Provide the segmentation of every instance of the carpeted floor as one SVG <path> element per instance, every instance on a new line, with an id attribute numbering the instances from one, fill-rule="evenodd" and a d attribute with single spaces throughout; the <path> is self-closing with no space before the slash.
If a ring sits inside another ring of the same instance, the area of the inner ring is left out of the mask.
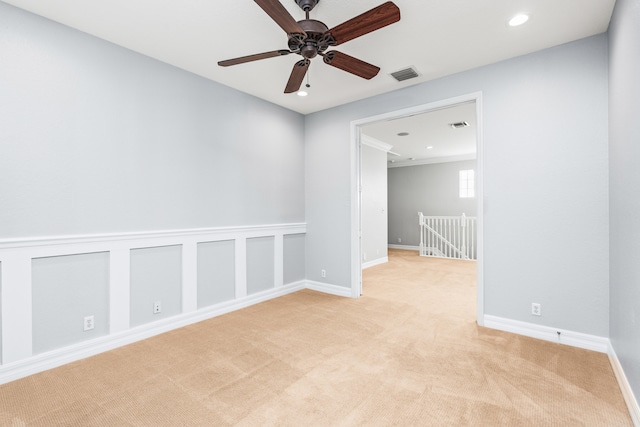
<path id="1" fill-rule="evenodd" d="M 405 426 L 628 426 L 632 424 L 606 355 L 478 327 L 475 322 L 475 264 L 471 262 L 422 258 L 412 251 L 390 251 L 390 262 L 364 271 L 364 296 L 356 300 L 303 291 L 181 329 L 5 385 L 0 386 L 0 425 L 135 426 L 182 425 L 223 426 L 362 426 L 392 425 Z"/>

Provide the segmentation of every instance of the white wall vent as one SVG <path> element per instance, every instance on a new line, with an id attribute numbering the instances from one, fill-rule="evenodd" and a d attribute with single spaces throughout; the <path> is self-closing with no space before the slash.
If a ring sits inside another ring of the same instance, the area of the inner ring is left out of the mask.
<path id="1" fill-rule="evenodd" d="M 419 76 L 419 74 L 413 67 L 409 67 L 392 73 L 390 75 L 398 81 L 404 81 L 410 79 L 415 78 Z"/>

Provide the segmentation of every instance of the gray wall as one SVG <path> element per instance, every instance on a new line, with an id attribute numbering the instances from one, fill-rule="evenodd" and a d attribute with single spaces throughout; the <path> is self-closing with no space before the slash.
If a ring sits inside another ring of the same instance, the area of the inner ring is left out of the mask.
<path id="1" fill-rule="evenodd" d="M 389 204 L 389 243 L 413 246 L 418 246 L 420 241 L 420 228 L 418 224 L 418 211 L 428 216 L 461 216 L 463 213 L 470 217 L 476 216 L 477 210 L 477 198 L 459 198 L 459 170 L 477 169 L 475 160 L 463 161 L 390 168 L 388 170 Z"/>
<path id="2" fill-rule="evenodd" d="M 234 225 L 304 222 L 304 121 L 301 115 L 71 29 L 0 2 L 0 146 L 0 238 L 52 235 L 178 229 Z"/>
<path id="3" fill-rule="evenodd" d="M 610 192 L 610 263 L 610 339 L 636 397 L 640 396 L 640 340 L 637 335 L 640 325 L 640 264 L 637 257 L 640 252 L 640 227 L 637 219 L 640 214 L 640 199 L 637 192 L 640 187 L 640 130 L 637 125 L 640 112 L 640 84 L 637 79 L 640 74 L 640 0 L 617 0 L 609 32 L 610 72 L 609 86 Z"/>
<path id="4" fill-rule="evenodd" d="M 327 268 L 327 279 L 337 286 L 350 287 L 351 260 L 350 197 L 350 125 L 352 121 L 482 90 L 485 186 L 484 215 L 484 307 L 487 314 L 601 336 L 608 336 L 608 263 L 607 64 L 607 37 L 603 34 L 367 99 L 306 116 L 306 212 L 308 225 L 307 279 L 320 280 L 320 268 Z M 532 301 L 542 303 L 543 317 L 533 317 L 530 313 Z"/>
<path id="5" fill-rule="evenodd" d="M 37 354 L 109 334 L 109 307 L 108 303 L 109 287 L 109 252 L 32 259 L 32 297 L 33 353 Z M 94 315 L 94 330 L 84 331 L 84 317 Z"/>
<path id="6" fill-rule="evenodd" d="M 363 262 L 370 262 L 386 258 L 388 254 L 388 247 L 387 234 L 388 224 L 387 201 L 387 153 L 381 150 L 363 144 L 361 150 L 361 174 L 362 186 L 361 199 L 362 239 Z"/>

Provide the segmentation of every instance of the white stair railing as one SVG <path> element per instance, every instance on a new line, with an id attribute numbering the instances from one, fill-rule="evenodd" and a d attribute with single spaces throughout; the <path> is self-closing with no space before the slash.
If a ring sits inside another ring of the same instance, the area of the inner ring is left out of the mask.
<path id="1" fill-rule="evenodd" d="M 420 256 L 426 256 L 455 259 L 472 260 L 477 260 L 476 236 L 477 222 L 476 217 L 467 217 L 464 213 L 461 217 L 451 216 L 426 216 L 419 212 L 420 235 Z"/>

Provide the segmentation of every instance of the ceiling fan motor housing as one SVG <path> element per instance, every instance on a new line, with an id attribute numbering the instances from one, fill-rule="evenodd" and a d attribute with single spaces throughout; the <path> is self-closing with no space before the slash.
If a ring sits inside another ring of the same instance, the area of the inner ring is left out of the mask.
<path id="1" fill-rule="evenodd" d="M 306 37 L 300 37 L 296 34 L 290 34 L 288 43 L 289 49 L 293 52 L 298 53 L 304 57 L 310 59 L 323 52 L 335 43 L 334 39 L 329 35 L 325 35 L 328 29 L 326 25 L 320 21 L 309 19 L 298 21 L 299 26 L 306 32 Z"/>

